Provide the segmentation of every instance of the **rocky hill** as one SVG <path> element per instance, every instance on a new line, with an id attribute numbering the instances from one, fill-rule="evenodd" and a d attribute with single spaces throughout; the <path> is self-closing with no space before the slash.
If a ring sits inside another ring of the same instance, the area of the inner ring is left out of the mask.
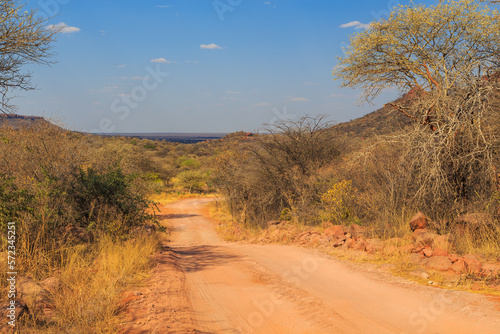
<path id="1" fill-rule="evenodd" d="M 45 125 L 49 124 L 56 127 L 56 126 L 46 120 L 42 117 L 36 116 L 27 116 L 12 114 L 0 114 L 0 127 L 5 126 L 9 126 L 14 128 L 25 127 L 29 127 L 37 125 Z"/>
<path id="2" fill-rule="evenodd" d="M 360 118 L 347 122 L 337 124 L 332 127 L 332 130 L 340 134 L 363 139 L 371 137 L 375 135 L 387 135 L 398 131 L 415 122 L 407 116 L 396 110 L 392 107 L 387 105 Z M 399 104 L 403 104 L 414 97 L 414 92 L 410 92 L 393 102 Z"/>

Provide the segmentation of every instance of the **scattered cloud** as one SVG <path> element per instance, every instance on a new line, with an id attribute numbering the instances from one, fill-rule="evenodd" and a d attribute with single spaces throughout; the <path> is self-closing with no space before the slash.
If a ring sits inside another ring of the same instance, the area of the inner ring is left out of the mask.
<path id="1" fill-rule="evenodd" d="M 229 96 L 231 97 L 222 97 L 222 100 L 237 100 L 237 98 L 233 96 Z"/>
<path id="2" fill-rule="evenodd" d="M 77 27 L 73 27 L 69 26 L 65 23 L 64 22 L 60 22 L 60 23 L 53 25 L 51 24 L 47 26 L 46 27 L 47 30 L 53 30 L 57 32 L 65 34 L 69 33 L 73 33 L 81 31 L 81 29 Z"/>
<path id="3" fill-rule="evenodd" d="M 106 31 L 104 30 L 100 30 L 100 32 L 102 36 L 106 36 Z"/>
<path id="4" fill-rule="evenodd" d="M 253 104 L 254 107 L 270 107 L 271 105 L 267 102 L 263 102 L 259 103 Z"/>
<path id="5" fill-rule="evenodd" d="M 171 6 L 169 5 L 157 5 L 154 7 L 159 8 L 167 8 Z"/>
<path id="6" fill-rule="evenodd" d="M 365 24 L 358 21 L 351 21 L 353 22 L 346 23 L 339 26 L 341 28 L 351 28 L 351 27 L 355 29 L 369 29 L 371 24 L 372 23 Z"/>
<path id="7" fill-rule="evenodd" d="M 343 98 L 347 96 L 343 94 L 339 94 L 333 93 L 331 94 L 329 94 L 328 97 L 335 98 Z"/>
<path id="8" fill-rule="evenodd" d="M 118 86 L 105 86 L 100 89 L 89 89 L 89 92 L 92 93 L 103 93 L 115 91 L 116 90 L 121 88 Z"/>
<path id="9" fill-rule="evenodd" d="M 311 101 L 307 98 L 303 97 L 292 97 L 290 100 L 293 102 L 306 102 Z"/>
<path id="10" fill-rule="evenodd" d="M 223 48 L 219 46 L 214 43 L 210 43 L 212 44 L 202 44 L 200 45 L 200 49 L 221 49 Z"/>
<path id="11" fill-rule="evenodd" d="M 234 95 L 238 95 L 242 93 L 238 91 L 234 91 L 228 90 L 224 93 Z"/>
<path id="12" fill-rule="evenodd" d="M 115 68 L 125 68 L 128 66 L 125 64 L 120 64 L 122 65 L 112 66 Z"/>
<path id="13" fill-rule="evenodd" d="M 175 63 L 175 62 L 168 60 L 164 58 L 155 58 L 157 59 L 153 59 L 149 62 L 154 63 L 169 63 L 167 64 Z"/>
<path id="14" fill-rule="evenodd" d="M 304 82 L 301 84 L 306 85 L 312 86 L 319 85 L 318 83 L 310 82 Z"/>
<path id="15" fill-rule="evenodd" d="M 271 2 L 264 2 L 265 5 L 271 5 Z"/>
<path id="16" fill-rule="evenodd" d="M 145 78 L 146 77 L 134 76 L 131 77 L 123 76 L 118 79 L 120 80 L 144 80 Z"/>

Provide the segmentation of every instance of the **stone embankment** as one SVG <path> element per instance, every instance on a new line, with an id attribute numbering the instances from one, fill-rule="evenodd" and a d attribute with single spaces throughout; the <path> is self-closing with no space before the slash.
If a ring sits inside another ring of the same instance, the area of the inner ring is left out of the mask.
<path id="1" fill-rule="evenodd" d="M 348 226 L 340 225 L 330 225 L 321 230 L 312 228 L 304 231 L 285 221 L 272 221 L 268 223 L 269 227 L 257 238 L 251 241 L 262 243 L 273 243 L 294 244 L 309 247 L 331 248 L 335 249 L 354 250 L 374 255 L 388 256 L 403 256 L 411 263 L 429 270 L 450 274 L 463 275 L 487 281 L 491 288 L 500 290 L 500 259 L 490 260 L 476 254 L 470 254 L 460 255 L 453 252 L 453 243 L 449 235 L 440 235 L 429 229 L 429 220 L 420 212 L 413 217 L 409 223 L 412 234 L 401 238 L 394 238 L 383 241 L 379 239 L 369 238 L 367 229 L 356 224 Z"/>

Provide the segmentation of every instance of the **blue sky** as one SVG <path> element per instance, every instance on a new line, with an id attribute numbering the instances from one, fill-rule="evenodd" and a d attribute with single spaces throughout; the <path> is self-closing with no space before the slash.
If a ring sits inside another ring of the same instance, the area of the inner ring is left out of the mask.
<path id="1" fill-rule="evenodd" d="M 97 132 L 211 132 L 254 131 L 279 119 L 292 119 L 307 115 L 327 114 L 330 121 L 342 122 L 359 117 L 378 108 L 394 96 L 389 92 L 383 95 L 372 105 L 359 105 L 357 90 L 337 88 L 340 84 L 332 79 L 331 72 L 350 35 L 363 29 L 363 25 L 386 15 L 389 9 L 401 2 L 382 0 L 333 1 L 321 0 L 196 0 L 171 0 L 113 1 L 41 0 L 28 2 L 31 7 L 40 8 L 40 15 L 54 16 L 49 23 L 63 28 L 54 47 L 56 63 L 50 67 L 32 66 L 33 82 L 37 87 L 37 91 L 17 92 L 15 101 L 21 114 L 54 117 L 72 129 Z"/>

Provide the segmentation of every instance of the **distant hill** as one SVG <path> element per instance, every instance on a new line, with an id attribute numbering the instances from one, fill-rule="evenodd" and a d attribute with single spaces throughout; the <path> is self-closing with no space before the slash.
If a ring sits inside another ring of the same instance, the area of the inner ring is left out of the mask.
<path id="1" fill-rule="evenodd" d="M 347 122 L 337 124 L 331 127 L 333 131 L 342 135 L 346 135 L 350 137 L 367 138 L 377 135 L 388 135 L 406 127 L 415 122 L 412 119 L 390 106 L 387 105 L 360 118 Z M 410 92 L 393 102 L 400 104 L 404 104 L 407 101 L 415 97 L 414 92 Z"/>
<path id="2" fill-rule="evenodd" d="M 9 126 L 14 128 L 27 127 L 37 126 L 44 125 L 49 125 L 54 127 L 59 129 L 59 127 L 49 122 L 42 117 L 36 116 L 27 116 L 12 114 L 0 114 L 0 127 L 5 126 Z"/>
<path id="3" fill-rule="evenodd" d="M 112 133 L 110 134 L 98 134 L 96 135 L 107 137 L 127 137 L 141 139 L 146 139 L 158 141 L 165 140 L 165 141 L 181 143 L 188 144 L 192 144 L 205 141 L 219 139 L 225 136 L 225 133 Z"/>

